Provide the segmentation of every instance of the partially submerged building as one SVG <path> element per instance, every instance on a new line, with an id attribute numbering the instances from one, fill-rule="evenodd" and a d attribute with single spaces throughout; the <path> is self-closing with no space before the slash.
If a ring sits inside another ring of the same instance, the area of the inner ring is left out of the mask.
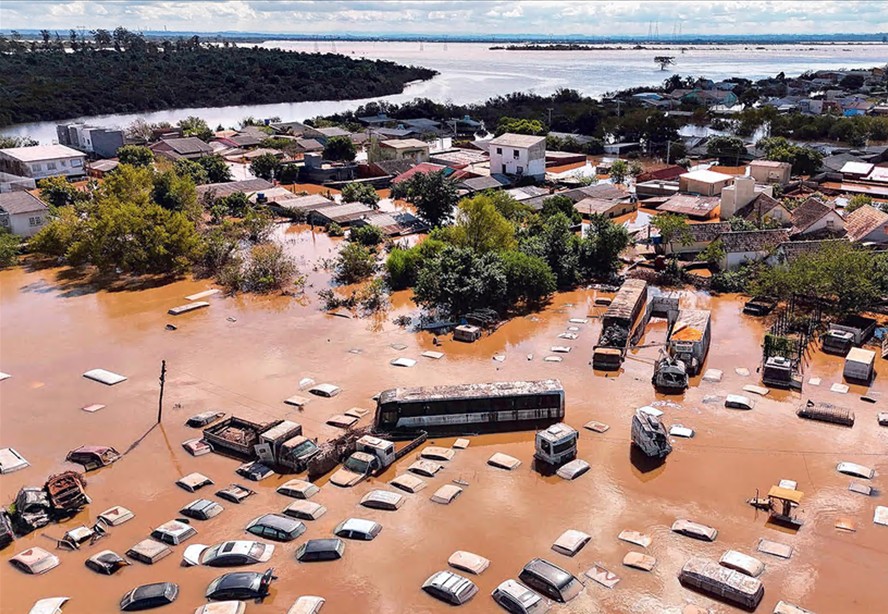
<path id="1" fill-rule="evenodd" d="M 546 136 L 538 136 L 507 133 L 491 140 L 489 145 L 490 165 L 491 172 L 520 177 L 528 177 L 541 181 L 545 179 L 546 159 Z"/>

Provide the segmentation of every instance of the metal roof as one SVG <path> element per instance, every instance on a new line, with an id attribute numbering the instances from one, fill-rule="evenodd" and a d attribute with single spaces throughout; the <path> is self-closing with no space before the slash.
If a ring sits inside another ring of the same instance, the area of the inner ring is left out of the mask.
<path id="1" fill-rule="evenodd" d="M 526 135 L 520 134 L 506 133 L 489 141 L 491 146 L 504 146 L 520 148 L 527 148 L 532 147 L 541 143 L 545 143 L 546 137 L 544 136 Z"/>
<path id="2" fill-rule="evenodd" d="M 0 209 L 10 215 L 27 213 L 48 211 L 48 207 L 41 199 L 27 191 L 14 191 L 16 192 L 0 193 Z"/>
<path id="3" fill-rule="evenodd" d="M 84 153 L 63 145 L 37 145 L 35 146 L 0 149 L 0 153 L 4 154 L 10 157 L 23 162 L 31 162 L 54 159 L 75 157 L 80 158 L 87 157 Z"/>

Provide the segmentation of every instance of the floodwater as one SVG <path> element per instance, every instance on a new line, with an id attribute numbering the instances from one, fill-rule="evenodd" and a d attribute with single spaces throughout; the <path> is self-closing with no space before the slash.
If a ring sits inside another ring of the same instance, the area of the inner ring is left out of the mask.
<path id="1" fill-rule="evenodd" d="M 412 453 L 379 478 L 344 490 L 323 481 L 315 498 L 330 510 L 293 543 L 279 544 L 270 563 L 279 577 L 264 605 L 248 605 L 248 612 L 284 612 L 300 594 L 322 595 L 328 600 L 324 612 L 444 613 L 452 610 L 419 590 L 426 577 L 446 567 L 450 553 L 461 548 L 489 557 L 491 565 L 476 581 L 481 591 L 461 612 L 497 612 L 488 594 L 535 556 L 544 557 L 578 574 L 599 562 L 623 578 L 612 591 L 590 581 L 579 599 L 552 612 L 617 613 L 677 612 L 689 602 L 727 612 L 733 609 L 681 587 L 676 575 L 689 556 L 701 554 L 717 558 L 730 547 L 765 560 L 763 613 L 782 598 L 818 612 L 884 613 L 888 529 L 872 524 L 873 510 L 885 497 L 869 498 L 847 491 L 851 479 L 834 471 L 838 461 L 853 461 L 876 468 L 875 488 L 888 491 L 888 429 L 877 427 L 876 411 L 886 408 L 888 363 L 878 360 L 877 406 L 860 401 L 861 386 L 843 396 L 829 391 L 830 384 L 841 380 L 842 358 L 813 353 L 805 375 L 823 378 L 820 387 L 806 386 L 805 395 L 774 391 L 746 413 L 703 401 L 708 395 L 724 396 L 755 380 L 764 323 L 740 314 L 740 299 L 687 293 L 684 306 L 712 309 L 713 342 L 706 366 L 725 371 L 721 384 L 694 381 L 687 394 L 673 398 L 654 394 L 650 382 L 655 347 L 637 350 L 618 375 L 593 372 L 588 363 L 599 327 L 593 289 L 561 294 L 541 313 L 515 319 L 478 343 L 433 345 L 431 334 L 405 331 L 391 323 L 394 316 L 413 313 L 408 291 L 395 294 L 391 312 L 379 319 L 347 319 L 319 313 L 315 293 L 328 279 L 322 271 L 310 271 L 307 300 L 284 297 L 210 297 L 210 308 L 173 318 L 165 312 L 210 284 L 190 279 L 138 290 L 101 291 L 57 269 L 0 271 L 0 369 L 13 376 L 0 384 L 0 447 L 13 446 L 31 462 L 30 468 L 0 477 L 0 500 L 7 505 L 21 486 L 41 484 L 47 476 L 72 467 L 63 461 L 68 450 L 87 443 L 132 450 L 115 465 L 86 475 L 92 504 L 72 520 L 40 529 L 2 551 L 4 560 L 31 546 L 54 547 L 42 534 L 57 537 L 78 524 L 92 524 L 101 511 L 119 503 L 134 511 L 135 519 L 111 530 L 107 538 L 74 552 L 58 552 L 62 565 L 43 576 L 28 576 L 0 563 L 0 613 L 21 614 L 42 596 L 70 596 L 66 614 L 115 612 L 122 594 L 142 582 L 175 581 L 182 588 L 177 603 L 162 611 L 189 612 L 203 603 L 205 586 L 225 569 L 179 567 L 184 545 L 152 567 L 137 563 L 108 578 L 86 569 L 84 559 L 105 548 L 122 553 L 189 502 L 236 480 L 236 461 L 212 454 L 194 459 L 179 444 L 198 433 L 184 426 L 186 417 L 212 407 L 254 420 L 292 419 L 302 423 L 308 436 L 326 439 L 339 433 L 324 420 L 351 407 L 373 408 L 371 396 L 388 387 L 558 377 L 567 389 L 567 422 L 581 431 L 579 457 L 591 463 L 591 471 L 571 483 L 532 471 L 533 433 L 479 436 L 396 513 L 363 509 L 357 503 L 368 490 L 383 487 L 415 459 Z M 679 423 L 697 430 L 695 439 L 674 441 L 674 451 L 660 467 L 651 467 L 632 455 L 629 438 L 633 409 L 652 402 L 663 408 L 665 425 Z M 289 476 L 274 476 L 253 486 L 259 493 L 207 522 L 194 521 L 198 535 L 185 545 L 243 538 L 246 522 L 266 512 L 280 512 L 290 501 L 274 491 Z M 374 542 L 348 542 L 343 560 L 300 565 L 293 554 L 303 539 L 329 536 L 336 523 L 351 516 L 377 520 L 385 527 Z M 800 510 L 807 523 L 797 533 L 775 527 L 743 501 L 784 478 L 796 480 L 805 496 Z M 807 397 L 843 404 L 857 412 L 853 429 L 797 419 L 793 410 Z M 616 539 L 623 528 L 651 534 L 657 565 L 651 574 L 623 567 L 620 560 L 634 547 Z M 295 226 L 286 233 L 289 249 L 302 254 L 306 270 L 335 249 L 335 241 Z M 334 399 L 313 398 L 302 412 L 284 404 L 304 376 L 343 387 Z M 669 532 L 676 518 L 690 518 L 719 528 L 718 541 L 704 544 Z M 553 541 L 569 527 L 590 533 L 593 540 L 572 559 L 549 550 Z M 191 495 L 175 486 L 174 480 L 195 470 L 211 477 L 217 486 Z M 467 481 L 464 493 L 447 507 L 428 501 L 434 490 L 452 480 Z M 754 552 L 761 537 L 791 544 L 796 551 L 789 561 Z M 129 376 L 127 381 L 109 388 L 81 377 L 86 370 L 101 367 Z M 155 427 L 160 360 L 166 359 L 167 375 L 162 426 Z M 523 464 L 511 473 L 485 465 L 495 451 L 518 457 Z M 588 317 L 575 342 L 558 338 L 573 317 Z M 554 344 L 574 347 L 561 363 L 543 362 Z M 592 418 L 612 426 L 604 435 L 581 429 Z M 857 532 L 839 532 L 833 525 L 839 518 L 853 519 Z M 414 368 L 392 367 L 388 361 L 400 356 L 416 358 Z M 419 356 L 432 348 L 446 353 L 437 361 Z M 95 414 L 79 409 L 94 402 L 107 405 Z M 735 374 L 736 366 L 751 370 L 750 378 Z M 645 342 L 663 337 L 657 328 Z"/>
<path id="2" fill-rule="evenodd" d="M 547 95 L 561 88 L 572 88 L 592 97 L 627 88 L 658 85 L 672 74 L 703 76 L 716 80 L 734 76 L 757 79 L 778 74 L 797 75 L 809 70 L 851 68 L 867 68 L 885 64 L 885 44 L 779 45 L 760 47 L 737 45 L 692 46 L 682 53 L 676 45 L 648 45 L 646 49 L 619 48 L 602 50 L 565 51 L 520 51 L 490 50 L 490 43 L 441 43 L 342 41 L 319 43 L 300 41 L 268 41 L 262 46 L 307 52 L 333 52 L 351 56 L 388 60 L 436 69 L 440 74 L 431 80 L 408 85 L 403 93 L 380 98 L 389 102 L 400 103 L 419 97 L 459 104 L 478 103 L 493 97 L 520 91 Z M 125 127 L 138 118 L 154 123 L 165 121 L 173 123 L 190 115 L 202 117 L 211 125 L 235 126 L 248 115 L 258 118 L 279 117 L 286 121 L 295 121 L 354 109 L 372 99 L 362 99 L 178 109 L 132 114 L 111 114 L 58 120 L 83 121 L 93 125 Z M 45 144 L 57 139 L 55 121 L 8 126 L 0 129 L 0 134 L 31 136 Z M 652 59 L 659 55 L 675 55 L 676 63 L 671 70 L 661 72 Z"/>

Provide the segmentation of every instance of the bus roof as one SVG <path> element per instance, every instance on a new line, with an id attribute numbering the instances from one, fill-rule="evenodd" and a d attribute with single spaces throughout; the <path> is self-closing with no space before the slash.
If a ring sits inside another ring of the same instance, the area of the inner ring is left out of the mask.
<path id="1" fill-rule="evenodd" d="M 555 379 L 548 380 L 504 382 L 450 385 L 423 387 L 411 387 L 397 388 L 384 391 L 379 395 L 379 404 L 396 401 L 401 402 L 411 402 L 504 397 L 519 395 L 527 395 L 544 393 L 563 392 L 563 387 L 560 381 Z"/>

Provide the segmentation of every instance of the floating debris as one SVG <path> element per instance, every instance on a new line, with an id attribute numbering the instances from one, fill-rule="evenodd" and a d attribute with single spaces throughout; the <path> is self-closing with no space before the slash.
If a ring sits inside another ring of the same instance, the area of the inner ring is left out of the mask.
<path id="1" fill-rule="evenodd" d="M 580 328 L 576 326 L 569 326 L 568 328 L 567 326 L 567 331 L 572 332 L 576 332 L 580 331 Z"/>
<path id="2" fill-rule="evenodd" d="M 830 391 L 841 394 L 847 394 L 849 391 L 849 386 L 844 384 L 836 383 L 831 386 Z"/>
<path id="3" fill-rule="evenodd" d="M 187 300 L 192 301 L 213 296 L 220 293 L 222 291 L 218 289 L 210 289 L 204 291 L 189 295 L 184 298 Z"/>
<path id="4" fill-rule="evenodd" d="M 505 355 L 500 355 L 495 355 L 493 356 L 493 360 L 500 362 L 504 362 L 505 358 L 506 358 Z"/>
<path id="5" fill-rule="evenodd" d="M 822 379 L 818 377 L 813 377 L 808 380 L 808 384 L 814 386 L 820 386 Z"/>
<path id="6" fill-rule="evenodd" d="M 233 316 L 228 316 L 226 319 L 227 321 L 232 322 L 232 323 L 237 322 L 237 318 Z"/>
<path id="7" fill-rule="evenodd" d="M 750 375 L 750 371 L 746 368 L 735 368 L 735 372 L 736 374 L 741 376 L 746 377 Z"/>
<path id="8" fill-rule="evenodd" d="M 406 350 L 408 346 L 404 344 L 398 343 L 389 344 L 391 348 L 397 351 L 401 351 Z"/>
<path id="9" fill-rule="evenodd" d="M 552 346 L 550 349 L 551 352 L 558 353 L 568 353 L 573 349 L 569 346 Z"/>
<path id="10" fill-rule="evenodd" d="M 557 356 L 551 355 L 552 356 L 547 356 L 544 358 L 544 362 L 557 363 L 563 362 L 563 358 L 561 356 Z"/>
<path id="11" fill-rule="evenodd" d="M 438 360 L 444 357 L 444 353 L 437 351 L 424 351 L 421 356 L 432 359 Z"/>
<path id="12" fill-rule="evenodd" d="M 751 385 L 744 385 L 742 390 L 763 396 L 766 396 L 770 391 L 768 388 L 749 384 Z"/>
<path id="13" fill-rule="evenodd" d="M 558 338 L 569 340 L 575 340 L 579 337 L 577 333 L 569 332 L 563 332 L 558 335 Z"/>
<path id="14" fill-rule="evenodd" d="M 203 301 L 197 301 L 188 304 L 175 307 L 169 309 L 167 314 L 176 316 L 200 309 L 209 307 L 210 303 Z"/>
<path id="15" fill-rule="evenodd" d="M 82 377 L 108 385 L 114 385 L 127 380 L 127 377 L 104 369 L 93 369 L 84 373 Z"/>
<path id="16" fill-rule="evenodd" d="M 620 581 L 620 578 L 615 574 L 607 570 L 604 566 L 599 563 L 597 563 L 583 573 L 584 575 L 598 583 L 610 589 L 614 588 Z"/>
<path id="17" fill-rule="evenodd" d="M 573 318 L 569 319 L 569 322 L 573 324 L 584 324 L 588 323 L 588 319 L 586 318 Z"/>
<path id="18" fill-rule="evenodd" d="M 456 449 L 463 449 L 467 448 L 470 444 L 470 440 L 463 438 L 457 438 L 453 444 L 452 447 Z"/>
<path id="19" fill-rule="evenodd" d="M 165 329 L 169 331 L 173 331 L 178 330 L 178 327 L 176 325 L 169 323 L 165 325 Z"/>
<path id="20" fill-rule="evenodd" d="M 416 365 L 416 360 L 409 358 L 404 357 L 400 357 L 390 361 L 391 366 L 410 368 Z"/>
<path id="21" fill-rule="evenodd" d="M 604 423 L 597 421 L 593 420 L 584 424 L 584 428 L 592 431 L 598 433 L 603 433 L 609 430 L 610 426 Z"/>
<path id="22" fill-rule="evenodd" d="M 0 372 L 0 381 L 2 381 L 12 377 L 13 376 L 9 374 L 4 372 Z"/>

